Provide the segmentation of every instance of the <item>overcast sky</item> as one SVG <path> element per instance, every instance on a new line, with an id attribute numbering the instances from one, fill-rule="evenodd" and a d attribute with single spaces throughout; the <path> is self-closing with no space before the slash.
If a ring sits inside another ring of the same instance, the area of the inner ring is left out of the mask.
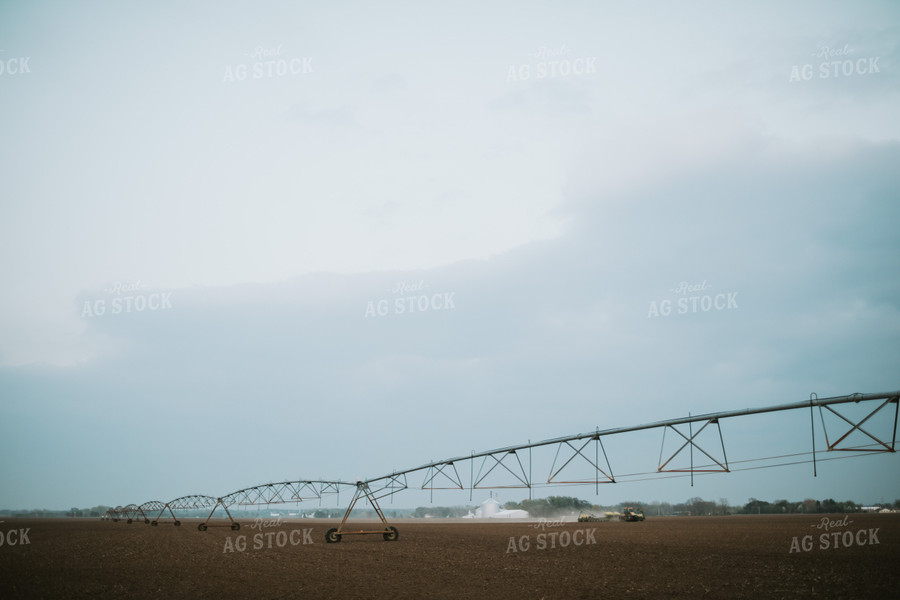
<path id="1" fill-rule="evenodd" d="M 705 413 L 900 388 L 900 113 L 900 4 L 885 2 L 283 2 L 242 3 L 6 2 L 0 8 L 0 166 L 0 508 L 125 505 L 192 494 L 223 495 L 254 484 L 298 478 L 364 479 L 444 458 L 563 435 Z M 575 495 L 603 504 L 634 497 L 665 500 L 832 497 L 867 502 L 900 499 L 900 464 L 893 455 L 822 462 L 815 479 L 808 464 L 685 479 L 656 479 L 600 488 L 539 488 L 535 495 Z M 810 451 L 809 413 L 722 421 L 729 461 Z M 608 441 L 613 472 L 650 472 L 658 466 L 662 431 Z M 393 500 L 399 506 L 419 506 L 424 495 L 408 491 Z M 441 504 L 466 504 L 469 492 L 441 492 Z M 881 413 L 875 428 L 890 437 L 892 420 Z M 521 500 L 528 491 L 501 490 L 500 500 Z M 817 447 L 825 437 L 817 414 Z"/>

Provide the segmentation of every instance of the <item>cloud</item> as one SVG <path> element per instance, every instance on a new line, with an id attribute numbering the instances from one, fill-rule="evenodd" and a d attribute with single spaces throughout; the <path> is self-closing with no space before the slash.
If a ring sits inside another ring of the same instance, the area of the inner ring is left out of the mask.
<path id="1" fill-rule="evenodd" d="M 471 44 L 455 37 L 468 13 L 455 8 L 433 30 L 386 18 L 347 23 L 336 12 L 296 13 L 269 31 L 222 26 L 211 35 L 185 21 L 177 43 L 159 55 L 136 48 L 157 33 L 146 28 L 118 55 L 90 46 L 76 64 L 96 66 L 79 85 L 72 61 L 64 61 L 67 79 L 42 78 L 37 97 L 17 79 L 9 101 L 22 113 L 1 148 L 10 175 L 4 179 L 0 247 L 10 257 L 0 268 L 7 293 L 0 297 L 0 393 L 11 416 L 0 431 L 4 452 L 27 447 L 27 467 L 3 466 L 16 490 L 44 490 L 38 479 L 66 471 L 53 457 L 82 446 L 105 457 L 91 472 L 101 497 L 125 488 L 220 494 L 271 477 L 366 477 L 438 458 L 582 430 L 803 398 L 895 388 L 900 310 L 896 193 L 898 156 L 893 31 L 870 20 L 804 4 L 776 10 L 718 9 L 702 16 L 684 8 L 650 21 L 612 7 L 600 25 L 563 10 L 538 21 L 536 7 L 480 19 Z M 254 49 L 280 46 L 315 60 L 310 77 L 224 86 L 221 69 Z M 791 83 L 790 69 L 826 43 L 881 57 L 881 73 Z M 540 48 L 566 48 L 597 60 L 590 76 L 507 82 L 508 66 L 535 62 Z M 156 293 L 157 309 L 114 310 L 110 284 L 142 282 L 143 303 Z M 94 105 L 93 85 L 116 93 Z M 738 441 L 737 454 L 756 451 L 752 441 Z M 203 47 L 196 60 L 185 60 L 182 49 Z M 153 469 L 134 471 L 133 462 L 153 459 Z M 223 465 L 197 476 L 195 465 Z M 152 70 L 132 69 L 135 54 Z M 394 33 L 392 45 L 372 43 Z"/>

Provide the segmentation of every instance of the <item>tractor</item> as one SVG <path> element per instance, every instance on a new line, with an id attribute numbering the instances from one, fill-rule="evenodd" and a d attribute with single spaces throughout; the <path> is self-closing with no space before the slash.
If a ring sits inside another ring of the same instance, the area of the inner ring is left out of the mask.
<path id="1" fill-rule="evenodd" d="M 621 520 L 626 521 L 644 521 L 645 517 L 642 510 L 638 509 L 638 511 L 631 507 L 625 507 L 621 516 Z"/>

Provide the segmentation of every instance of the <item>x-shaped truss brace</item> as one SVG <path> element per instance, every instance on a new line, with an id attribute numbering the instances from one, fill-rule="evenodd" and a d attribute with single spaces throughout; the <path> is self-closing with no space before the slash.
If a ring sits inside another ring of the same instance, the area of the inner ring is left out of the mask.
<path id="1" fill-rule="evenodd" d="M 586 439 L 578 449 L 569 441 L 560 442 L 548 478 L 547 483 L 574 484 L 579 483 L 615 483 L 615 481 L 606 453 L 599 435 L 597 435 Z M 565 467 L 566 468 L 578 455 L 589 463 L 594 469 L 595 476 L 593 480 L 561 481 L 555 479 Z M 569 446 L 574 452 L 558 469 L 554 470 L 563 444 Z M 595 457 L 592 459 L 584 454 L 583 451 L 588 445 L 592 441 L 596 442 L 595 449 Z M 599 450 L 603 450 L 603 455 L 606 462 L 609 473 L 599 466 Z M 602 474 L 604 478 L 601 480 L 598 474 Z"/>
<path id="2" fill-rule="evenodd" d="M 895 448 L 898 414 L 900 407 L 899 397 L 891 397 L 886 400 L 858 422 L 855 423 L 837 411 L 829 405 L 820 406 L 820 416 L 825 434 L 828 451 L 857 451 L 880 452 L 894 452 Z M 894 424 L 890 445 L 863 428 L 862 425 L 891 402 L 895 405 Z M 829 440 L 824 418 L 823 408 L 840 418 L 851 426 L 849 430 L 833 442 Z M 873 440 L 879 446 L 874 448 L 860 447 L 846 447 L 842 448 L 836 447 L 855 431 L 859 431 Z"/>
<path id="3" fill-rule="evenodd" d="M 379 499 L 384 497 L 391 496 L 408 488 L 407 478 L 404 472 L 399 474 L 393 474 L 378 480 L 371 481 L 371 483 L 381 485 L 373 490 L 369 488 L 367 494 L 372 498 Z"/>
<path id="4" fill-rule="evenodd" d="M 426 471 L 425 478 L 421 489 L 435 490 L 433 489 L 464 489 L 464 487 L 454 462 L 442 463 L 444 464 L 430 466 Z M 445 480 L 448 482 L 443 484 L 445 487 L 437 485 Z M 440 475 L 443 479 L 440 481 L 435 481 Z M 452 469 L 452 474 L 448 471 Z"/>
<path id="5" fill-rule="evenodd" d="M 665 431 L 670 428 L 686 440 L 663 464 L 662 459 L 662 445 L 660 452 L 660 463 L 657 472 L 729 472 L 727 457 L 725 453 L 724 443 L 718 418 L 714 418 L 706 421 L 701 428 L 695 433 L 689 433 L 689 437 L 672 425 L 668 425 L 664 428 L 663 445 L 665 441 Z M 705 468 L 695 469 L 693 463 L 693 455 L 691 458 L 691 464 L 689 469 L 666 469 L 665 467 L 681 452 L 688 446 L 695 448 L 701 452 L 716 464 L 720 468 Z M 713 457 L 694 441 L 701 432 L 710 424 L 714 424 L 717 426 L 722 449 L 724 463 Z"/>
<path id="6" fill-rule="evenodd" d="M 477 479 L 473 482 L 473 488 L 516 488 L 525 487 L 530 488 L 531 484 L 516 450 L 510 450 L 499 453 L 485 455 L 480 468 Z M 507 485 L 503 486 L 491 485 L 480 486 L 480 485 L 498 466 L 502 467 L 523 485 Z M 521 475 L 502 462 L 510 455 L 515 456 Z M 488 458 L 493 459 L 494 463 L 482 476 Z M 496 454 L 501 454 L 503 458 L 497 458 Z"/>

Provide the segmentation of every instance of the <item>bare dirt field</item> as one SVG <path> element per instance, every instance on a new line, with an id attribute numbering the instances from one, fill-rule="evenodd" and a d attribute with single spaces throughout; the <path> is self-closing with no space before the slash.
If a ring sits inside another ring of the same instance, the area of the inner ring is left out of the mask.
<path id="1" fill-rule="evenodd" d="M 827 532 L 820 515 L 650 518 L 643 522 L 569 523 L 538 528 L 534 522 L 395 521 L 400 539 L 385 542 L 380 535 L 346 536 L 338 543 L 325 544 L 325 531 L 337 523 L 324 520 L 299 520 L 263 527 L 244 520 L 238 532 L 224 527 L 198 532 L 196 520 L 184 519 L 181 526 L 87 520 L 3 520 L 0 529 L 8 535 L 0 550 L 0 598 L 411 598 L 530 599 L 635 598 L 900 598 L 900 515 L 829 515 Z"/>

